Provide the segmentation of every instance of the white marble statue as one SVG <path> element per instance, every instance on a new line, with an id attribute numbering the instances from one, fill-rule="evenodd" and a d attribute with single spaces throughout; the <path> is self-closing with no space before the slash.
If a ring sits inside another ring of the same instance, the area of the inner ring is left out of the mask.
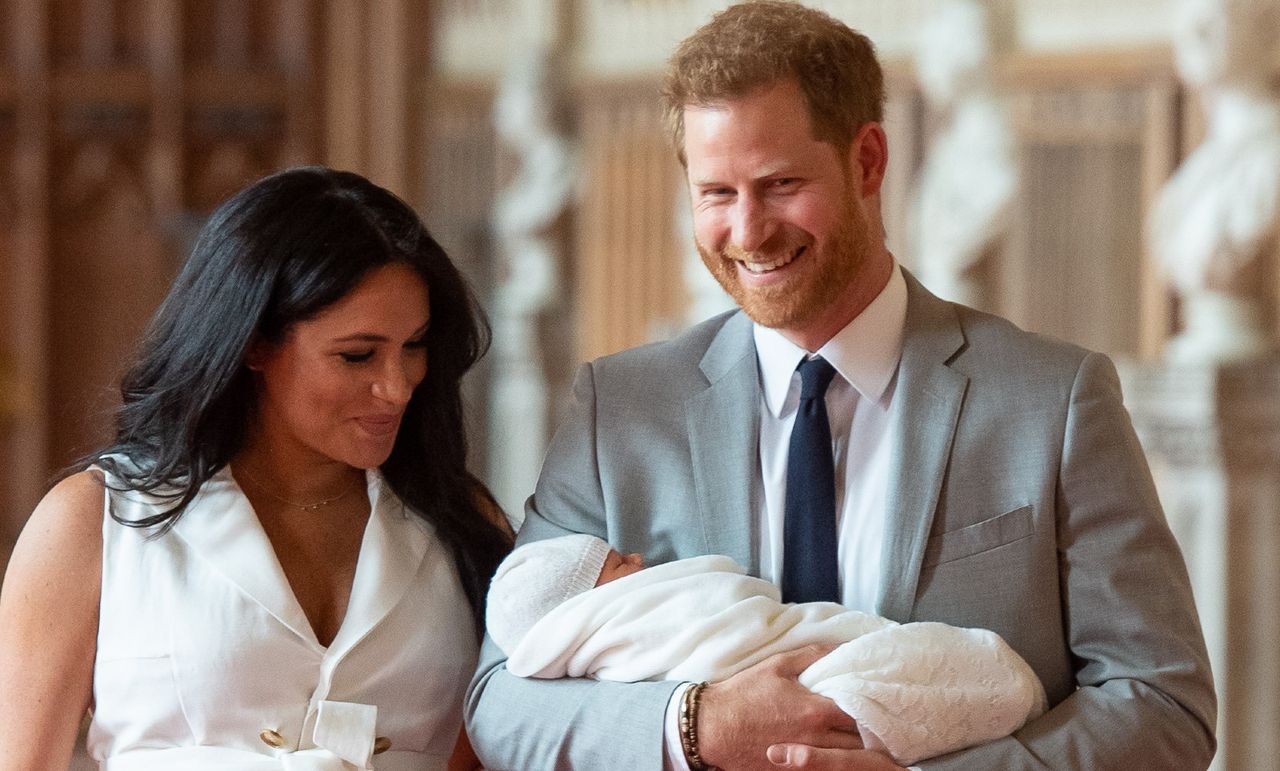
<path id="1" fill-rule="evenodd" d="M 989 303 L 988 290 L 974 273 L 994 252 L 1009 226 L 1011 206 L 1019 184 L 1014 135 L 1001 100 L 995 95 L 991 80 L 992 34 L 987 8 L 976 0 L 944 0 L 921 28 L 915 55 L 917 75 L 926 100 L 942 121 L 928 147 L 911 212 L 910 237 L 917 268 L 925 285 L 944 298 L 980 307 Z"/>
<path id="2" fill-rule="evenodd" d="M 1264 282 L 1274 257 L 1280 202 L 1280 0 L 1181 0 L 1175 19 L 1175 47 L 1178 69 L 1186 84 L 1200 92 L 1207 120 L 1205 141 L 1184 161 L 1162 191 L 1148 223 L 1154 251 L 1184 301 L 1184 330 L 1171 344 L 1167 355 L 1176 362 L 1213 363 L 1250 359 L 1274 348 L 1274 339 L 1263 313 Z"/>
<path id="3" fill-rule="evenodd" d="M 564 239 L 561 219 L 571 206 L 575 190 L 576 170 L 574 147 L 563 123 L 564 81 L 552 48 L 538 48 L 526 58 L 517 57 L 502 84 L 495 103 L 494 122 L 499 138 L 514 155 L 518 166 L 509 185 L 500 192 L 492 215 L 498 250 L 498 279 L 491 305 L 493 336 L 487 482 L 502 508 L 510 515 L 519 517 L 525 499 L 533 492 L 548 437 L 548 397 L 539 317 L 562 298 L 561 265 Z"/>

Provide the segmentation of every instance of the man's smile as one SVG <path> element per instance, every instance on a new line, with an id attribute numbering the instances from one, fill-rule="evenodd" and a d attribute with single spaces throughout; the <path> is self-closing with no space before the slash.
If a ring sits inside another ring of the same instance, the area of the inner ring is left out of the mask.
<path id="1" fill-rule="evenodd" d="M 741 264 L 746 270 L 754 274 L 762 274 L 771 272 L 791 263 L 795 259 L 803 253 L 806 248 L 805 246 L 801 246 L 771 262 L 755 261 L 747 259 L 734 260 Z"/>

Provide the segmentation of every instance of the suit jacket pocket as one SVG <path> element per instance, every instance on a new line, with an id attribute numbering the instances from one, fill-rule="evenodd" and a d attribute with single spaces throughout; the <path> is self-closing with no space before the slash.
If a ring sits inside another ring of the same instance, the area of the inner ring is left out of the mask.
<path id="1" fill-rule="evenodd" d="M 953 561 L 981 553 L 1029 536 L 1033 530 L 1031 504 L 953 531 L 940 534 L 930 539 L 923 558 L 922 566 L 929 566 Z"/>

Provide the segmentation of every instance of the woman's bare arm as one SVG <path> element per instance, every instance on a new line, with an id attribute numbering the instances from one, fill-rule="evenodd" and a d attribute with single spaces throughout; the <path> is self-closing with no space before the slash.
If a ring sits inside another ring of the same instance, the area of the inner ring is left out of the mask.
<path id="1" fill-rule="evenodd" d="M 103 487 L 97 473 L 82 472 L 62 481 L 40 502 L 19 537 L 0 591 L 0 771 L 68 767 L 81 721 L 91 701 L 101 580 Z"/>

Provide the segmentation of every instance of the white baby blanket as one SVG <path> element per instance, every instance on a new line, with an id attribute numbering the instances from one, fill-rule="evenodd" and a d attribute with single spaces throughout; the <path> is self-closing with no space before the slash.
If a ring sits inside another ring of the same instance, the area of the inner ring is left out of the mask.
<path id="1" fill-rule="evenodd" d="M 745 575 L 744 569 L 725 556 L 703 556 L 657 565 L 570 598 L 538 621 L 509 656 L 507 670 L 519 676 L 544 678 L 585 677 L 614 681 L 667 680 L 720 681 L 776 653 L 811 644 L 842 644 L 801 673 L 800 682 L 812 691 L 829 698 L 857 720 L 867 747 L 887 752 L 901 766 L 1004 736 L 1046 710 L 1044 690 L 1031 668 L 996 633 L 932 623 L 900 624 L 830 603 L 782 604 L 778 589 L 769 582 Z"/>

